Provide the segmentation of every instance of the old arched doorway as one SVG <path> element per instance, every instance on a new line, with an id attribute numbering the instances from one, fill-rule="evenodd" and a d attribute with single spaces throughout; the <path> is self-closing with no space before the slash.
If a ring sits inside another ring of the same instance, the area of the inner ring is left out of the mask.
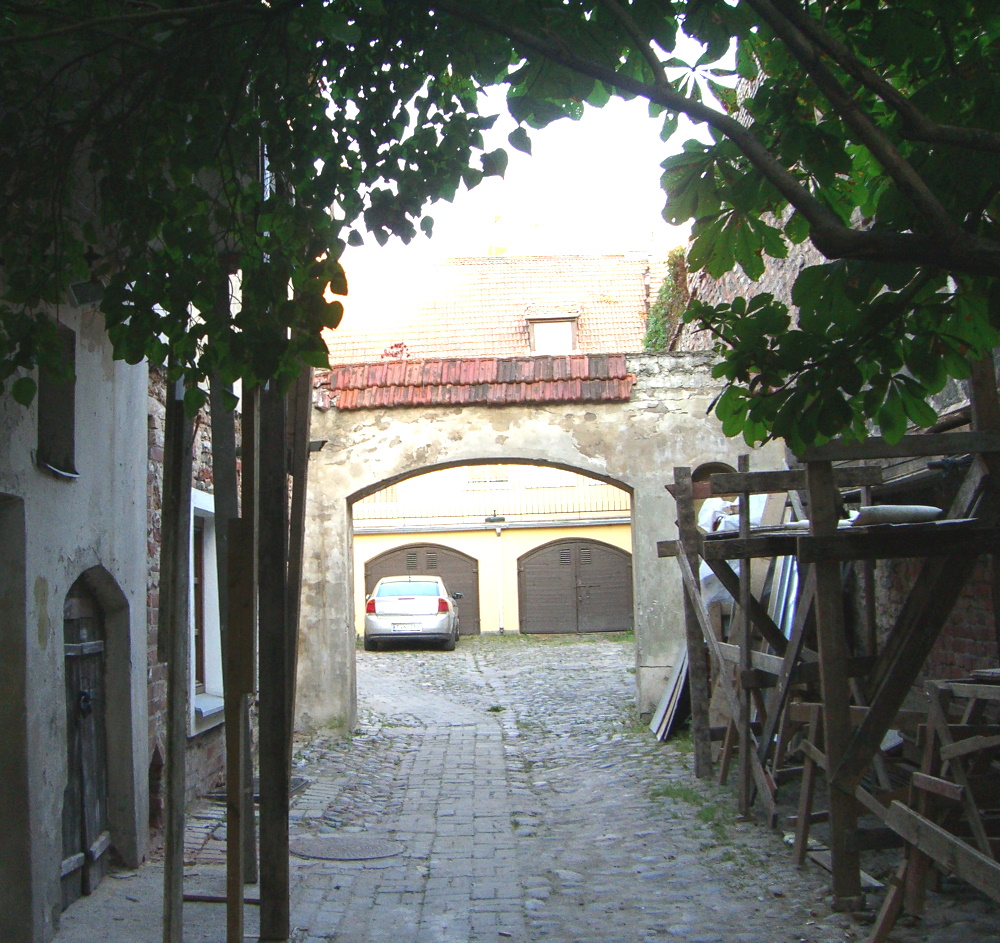
<path id="1" fill-rule="evenodd" d="M 383 577 L 410 573 L 439 575 L 451 593 L 460 592 L 463 597 L 459 603 L 460 627 L 461 635 L 479 635 L 480 629 L 479 573 L 478 561 L 473 557 L 443 545 L 424 543 L 415 543 L 387 551 L 365 562 L 365 597 L 369 594 L 378 580 Z"/>
<path id="2" fill-rule="evenodd" d="M 105 668 L 105 624 L 101 607 L 82 576 L 70 588 L 64 603 L 64 638 L 67 758 L 67 782 L 63 799 L 62 905 L 64 909 L 82 895 L 92 893 L 106 872 L 109 846 L 111 841 L 108 820 L 107 707 Z"/>
<path id="3" fill-rule="evenodd" d="M 632 555 L 616 547 L 593 540 L 574 539 L 553 541 L 523 555 L 518 561 L 519 631 L 532 634 L 555 634 L 621 631 L 633 628 Z"/>

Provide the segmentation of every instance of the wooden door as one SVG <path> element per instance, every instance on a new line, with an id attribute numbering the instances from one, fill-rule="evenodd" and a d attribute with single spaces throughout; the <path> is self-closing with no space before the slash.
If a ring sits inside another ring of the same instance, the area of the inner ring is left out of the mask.
<path id="1" fill-rule="evenodd" d="M 376 582 L 382 577 L 412 574 L 440 576 L 450 593 L 460 592 L 464 596 L 457 604 L 460 621 L 460 635 L 480 635 L 480 614 L 478 560 L 451 548 L 434 544 L 414 544 L 390 550 L 368 561 L 365 566 L 365 595 L 370 594 Z"/>
<path id="2" fill-rule="evenodd" d="M 81 896 L 93 892 L 106 872 L 110 837 L 107 822 L 107 803 L 108 781 L 106 737 L 105 646 L 103 619 L 97 602 L 79 579 L 67 595 L 64 607 L 64 645 L 66 690 L 68 775 L 63 804 L 62 902 L 64 908 Z"/>
<path id="3" fill-rule="evenodd" d="M 630 554 L 615 547 L 590 540 L 569 539 L 550 543 L 525 554 L 518 562 L 519 630 L 524 634 L 561 634 L 622 631 L 632 628 L 632 575 Z"/>

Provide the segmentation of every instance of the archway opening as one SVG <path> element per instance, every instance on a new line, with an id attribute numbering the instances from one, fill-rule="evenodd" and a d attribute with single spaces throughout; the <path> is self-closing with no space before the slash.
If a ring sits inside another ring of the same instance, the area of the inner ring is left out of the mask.
<path id="1" fill-rule="evenodd" d="M 570 468 L 511 460 L 502 462 L 470 462 L 425 470 L 368 489 L 350 501 L 353 529 L 355 623 L 362 632 L 365 598 L 379 576 L 399 575 L 433 566 L 446 568 L 464 595 L 459 604 L 464 634 L 524 631 L 522 607 L 525 598 L 519 563 L 539 548 L 561 541 L 588 547 L 583 556 L 602 560 L 614 550 L 615 559 L 631 559 L 631 494 L 627 486 Z M 593 600 L 606 596 L 626 605 L 628 614 L 617 617 L 615 630 L 604 619 L 605 631 L 627 630 L 633 627 L 631 566 L 626 566 L 627 591 L 622 594 L 620 584 L 589 587 Z M 604 574 L 604 566 L 587 572 Z"/>

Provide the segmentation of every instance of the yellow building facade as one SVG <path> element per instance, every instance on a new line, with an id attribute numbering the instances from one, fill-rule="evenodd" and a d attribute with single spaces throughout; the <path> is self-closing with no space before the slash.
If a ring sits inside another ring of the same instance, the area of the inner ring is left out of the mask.
<path id="1" fill-rule="evenodd" d="M 476 588 L 458 603 L 464 633 L 501 632 L 596 631 L 631 628 L 631 591 L 626 598 L 622 575 L 613 580 L 617 592 L 587 584 L 589 573 L 597 570 L 602 560 L 620 574 L 631 567 L 631 496 L 620 488 L 563 470 L 531 465 L 477 465 L 445 469 L 411 478 L 355 503 L 353 510 L 356 631 L 363 633 L 365 597 L 378 576 L 418 570 L 460 556 Z M 604 612 L 613 599 L 614 615 Z M 595 609 L 601 614 L 597 620 L 587 615 Z M 521 609 L 531 607 L 531 618 Z"/>

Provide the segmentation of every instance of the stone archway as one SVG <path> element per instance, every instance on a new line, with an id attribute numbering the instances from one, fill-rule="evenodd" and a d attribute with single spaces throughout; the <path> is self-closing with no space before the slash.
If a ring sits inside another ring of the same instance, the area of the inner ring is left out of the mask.
<path id="1" fill-rule="evenodd" d="M 657 558 L 656 542 L 676 536 L 674 503 L 664 486 L 672 481 L 673 467 L 723 460 L 734 464 L 743 444 L 724 438 L 719 423 L 705 414 L 720 385 L 711 376 L 710 354 L 633 355 L 627 359 L 628 375 L 634 380 L 627 401 L 566 401 L 526 404 L 409 406 L 313 410 L 311 438 L 328 440 L 325 448 L 311 457 L 299 647 L 297 719 L 302 726 L 353 726 L 356 716 L 352 539 L 352 503 L 410 475 L 458 465 L 522 462 L 553 466 L 602 480 L 627 490 L 632 496 L 633 590 L 636 641 L 637 704 L 641 713 L 654 709 L 683 639 L 681 586 L 676 570 Z M 770 468 L 781 464 L 776 445 L 758 460 Z"/>

